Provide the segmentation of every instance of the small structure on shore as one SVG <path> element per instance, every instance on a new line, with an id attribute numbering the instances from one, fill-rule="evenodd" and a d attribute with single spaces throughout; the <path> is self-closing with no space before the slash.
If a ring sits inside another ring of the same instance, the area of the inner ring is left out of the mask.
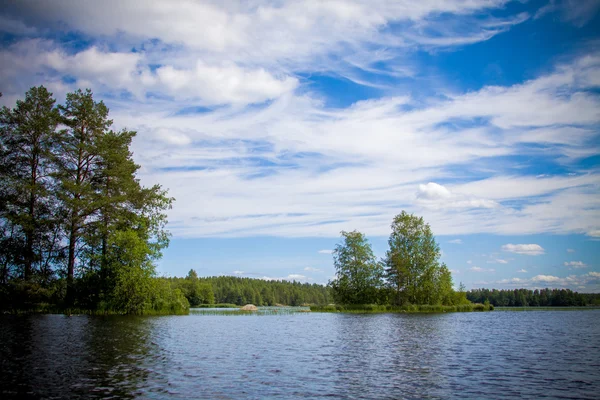
<path id="1" fill-rule="evenodd" d="M 242 311 L 258 311 L 258 307 L 252 304 L 248 304 L 242 307 L 241 308 Z"/>

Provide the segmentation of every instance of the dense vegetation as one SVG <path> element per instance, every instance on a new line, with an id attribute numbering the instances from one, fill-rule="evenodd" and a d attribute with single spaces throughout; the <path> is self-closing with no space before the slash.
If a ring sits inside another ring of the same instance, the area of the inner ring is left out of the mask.
<path id="1" fill-rule="evenodd" d="M 457 306 L 470 303 L 462 286 L 459 291 L 454 291 L 451 273 L 445 264 L 439 262 L 440 252 L 429 225 L 422 218 L 403 212 L 395 217 L 391 225 L 392 231 L 388 241 L 389 248 L 384 259 L 379 261 L 375 258 L 370 244 L 361 232 L 342 232 L 343 241 L 337 245 L 333 253 L 336 278 L 329 283 L 334 301 L 339 306 L 371 304 L 396 306 L 421 305 Z"/>
<path id="2" fill-rule="evenodd" d="M 80 310 L 123 313 L 179 313 L 187 311 L 188 304 L 181 292 L 171 287 L 170 282 L 154 278 L 154 263 L 161 255 L 161 250 L 168 245 L 165 210 L 171 207 L 172 199 L 157 185 L 149 188 L 141 186 L 135 174 L 139 167 L 135 164 L 129 149 L 136 132 L 111 130 L 112 121 L 108 119 L 108 109 L 103 102 L 95 102 L 90 90 L 67 93 L 65 104 L 57 106 L 50 92 L 41 86 L 31 88 L 12 110 L 4 106 L 0 112 L 0 307 L 13 310 Z"/>
<path id="3" fill-rule="evenodd" d="M 584 294 L 572 291 L 568 289 L 542 289 L 538 290 L 518 289 L 511 290 L 485 289 L 477 289 L 467 292 L 467 297 L 470 301 L 477 302 L 481 302 L 489 301 L 490 304 L 501 307 L 561 307 L 584 306 L 600 306 L 600 293 Z"/>
<path id="4" fill-rule="evenodd" d="M 324 285 L 282 281 L 270 281 L 255 279 L 226 276 L 198 278 L 196 271 L 191 270 L 186 278 L 164 278 L 170 282 L 172 287 L 180 289 L 187 299 L 192 307 L 208 304 L 218 304 L 223 303 L 237 305 L 253 304 L 259 306 L 268 306 L 281 305 L 298 306 L 304 304 L 327 304 L 329 300 L 328 290 Z"/>

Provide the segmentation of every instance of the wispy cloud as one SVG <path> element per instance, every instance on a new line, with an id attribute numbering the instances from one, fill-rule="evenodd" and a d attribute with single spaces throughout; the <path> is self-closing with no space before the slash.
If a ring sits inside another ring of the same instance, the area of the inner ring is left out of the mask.
<path id="1" fill-rule="evenodd" d="M 311 267 L 306 267 L 305 266 L 304 271 L 311 272 L 322 272 L 322 270 L 317 268 Z"/>
<path id="2" fill-rule="evenodd" d="M 565 266 L 571 267 L 577 269 L 583 268 L 587 268 L 587 265 L 581 261 L 572 261 L 568 262 L 564 262 L 564 266 Z"/>
<path id="3" fill-rule="evenodd" d="M 474 266 L 468 269 L 471 271 L 476 272 L 495 272 L 495 269 L 487 269 L 476 266 Z"/>
<path id="4" fill-rule="evenodd" d="M 322 249 L 324 250 L 319 250 L 318 253 L 321 254 L 332 254 L 333 252 L 333 250 L 329 249 Z"/>
<path id="5" fill-rule="evenodd" d="M 544 254 L 545 250 L 541 246 L 537 244 L 507 244 L 502 246 L 502 251 L 508 252 L 525 255 L 529 255 L 534 256 Z"/>
<path id="6" fill-rule="evenodd" d="M 455 244 L 461 244 L 463 243 L 461 239 L 454 239 L 449 241 L 448 242 L 448 243 Z"/>
<path id="7" fill-rule="evenodd" d="M 521 269 L 516 272 L 520 273 L 527 273 L 528 271 L 524 269 Z"/>
<path id="8" fill-rule="evenodd" d="M 176 237 L 242 237 L 246 236 L 337 237 L 341 230 L 358 229 L 368 235 L 387 236 L 392 216 L 402 209 L 424 216 L 439 235 L 491 234 L 580 233 L 599 237 L 600 207 L 597 170 L 576 164 L 580 160 L 596 155 L 600 104 L 596 90 L 600 85 L 600 55 L 591 48 L 569 61 L 539 69 L 546 72 L 527 81 L 501 85 L 482 85 L 469 91 L 453 89 L 444 84 L 434 88 L 435 95 L 421 94 L 416 52 L 451 51 L 504 33 L 530 18 L 527 12 L 506 16 L 504 0 L 475 0 L 413 3 L 377 2 L 188 2 L 177 4 L 149 0 L 142 9 L 133 2 L 14 2 L 3 9 L 3 29 L 18 36 L 0 49 L 0 86 L 5 94 L 0 103 L 11 105 L 31 85 L 43 83 L 59 97 L 78 87 L 90 87 L 108 103 L 117 129 L 126 127 L 139 132 L 132 146 L 143 184 L 162 183 L 177 200 L 169 215 L 169 228 Z M 342 76 L 359 85 L 380 90 L 376 95 L 336 108 L 327 103 L 337 95 L 318 90 L 309 76 L 320 75 L 337 78 Z M 512 160 L 521 157 L 568 165 L 573 176 L 518 172 Z M 73 46 L 69 34 L 88 39 L 82 46 Z M 514 253 L 535 255 L 544 253 L 533 249 Z M 406 88 L 397 89 L 404 79 L 410 82 Z"/>
<path id="9" fill-rule="evenodd" d="M 581 275 L 571 275 L 564 277 L 543 274 L 537 275 L 529 279 L 515 278 L 504 279 L 494 282 L 502 286 L 535 289 L 550 287 L 551 288 L 572 288 L 583 289 L 587 292 L 600 292 L 600 272 L 591 272 Z"/>
<path id="10" fill-rule="evenodd" d="M 497 281 L 495 283 L 505 287 L 525 288 L 534 289 L 539 289 L 548 287 L 553 288 L 570 288 L 582 290 L 586 292 L 600 292 L 600 272 L 596 272 L 592 271 L 581 275 L 570 275 L 562 277 L 560 276 L 540 274 L 528 279 L 520 278 L 510 278 Z"/>
<path id="11" fill-rule="evenodd" d="M 581 27 L 585 25 L 593 18 L 600 8 L 600 2 L 596 0 L 551 0 L 548 4 L 542 7 L 535 13 L 534 18 L 537 19 L 549 14 L 558 13 L 563 20 L 569 22 L 578 27 Z"/>
<path id="12" fill-rule="evenodd" d="M 312 278 L 299 274 L 290 274 L 285 277 L 278 277 L 264 276 L 257 278 L 260 279 L 270 281 L 292 281 L 303 282 L 312 281 Z"/>

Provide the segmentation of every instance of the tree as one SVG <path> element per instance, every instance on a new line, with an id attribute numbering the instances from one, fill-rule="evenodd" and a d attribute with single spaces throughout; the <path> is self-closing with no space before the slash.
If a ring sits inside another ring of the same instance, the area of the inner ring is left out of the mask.
<path id="1" fill-rule="evenodd" d="M 370 304 L 378 301 L 379 292 L 382 287 L 383 267 L 375 258 L 370 244 L 363 234 L 356 231 L 348 232 L 342 231 L 343 243 L 337 244 L 333 254 L 337 278 L 329 282 L 335 302 L 341 304 Z"/>
<path id="2" fill-rule="evenodd" d="M 60 187 L 60 197 L 66 217 L 65 224 L 68 246 L 67 269 L 67 288 L 66 301 L 68 305 L 72 305 L 74 298 L 74 291 L 73 284 L 78 246 L 82 231 L 87 223 L 100 208 L 101 199 L 93 184 L 95 176 L 99 169 L 99 146 L 100 138 L 112 123 L 108 118 L 108 109 L 103 102 L 94 102 L 92 93 L 89 89 L 84 92 L 80 90 L 67 94 L 65 106 L 59 106 L 62 113 L 63 122 L 68 128 L 62 132 L 61 144 L 59 151 L 57 176 Z"/>
<path id="3" fill-rule="evenodd" d="M 48 278 L 48 261 L 57 254 L 59 238 L 56 226 L 56 203 L 53 196 L 51 174 L 53 170 L 54 150 L 58 142 L 57 128 L 59 120 L 59 114 L 51 93 L 43 86 L 31 88 L 26 94 L 24 101 L 17 101 L 16 107 L 11 110 L 5 107 L 0 111 L 1 137 L 0 155 L 2 160 L 0 165 L 1 181 L 0 188 L 2 201 L 0 207 L 3 223 L 2 245 L 5 262 L 20 266 L 23 278 L 28 281 L 35 270 L 42 272 Z"/>
<path id="4" fill-rule="evenodd" d="M 443 262 L 440 267 L 436 269 L 435 283 L 436 291 L 436 295 L 434 303 L 438 303 L 446 305 L 454 305 L 454 296 L 453 283 L 452 276 L 450 271 Z"/>
<path id="5" fill-rule="evenodd" d="M 140 167 L 134 163 L 130 147 L 136 132 L 124 130 L 117 132 L 109 130 L 112 123 L 108 118 L 108 108 L 101 102 L 95 102 L 90 89 L 67 94 L 65 104 L 55 108 L 51 93 L 42 87 L 32 88 L 12 111 L 5 107 L 0 111 L 0 262 L 0 295 L 14 304 L 13 298 L 26 297 L 35 292 L 38 299 L 28 304 L 53 301 L 57 305 L 63 301 L 68 308 L 76 304 L 92 310 L 102 306 L 125 312 L 162 312 L 173 304 L 177 313 L 189 303 L 181 300 L 183 295 L 172 292 L 169 285 L 155 285 L 154 263 L 168 244 L 170 235 L 166 230 L 167 217 L 165 211 L 171 207 L 173 199 L 158 185 L 148 188 L 141 186 L 135 174 Z M 211 293 L 202 286 L 199 291 L 209 302 Z M 59 275 L 63 279 L 49 280 Z M 66 257 L 66 271 L 62 263 Z"/>
<path id="6" fill-rule="evenodd" d="M 98 154 L 95 173 L 92 178 L 92 187 L 99 195 L 97 216 L 91 223 L 87 224 L 87 240 L 90 250 L 90 261 L 96 260 L 95 265 L 105 263 L 107 256 L 107 245 L 110 232 L 115 229 L 126 229 L 131 227 L 129 222 L 135 217 L 136 208 L 133 202 L 142 190 L 134 175 L 140 167 L 134 163 L 129 147 L 136 132 L 124 130 L 120 132 L 111 131 L 97 137 L 97 148 Z"/>
<path id="7" fill-rule="evenodd" d="M 400 304 L 408 302 L 414 304 L 428 304 L 434 301 L 435 293 L 437 289 L 435 283 L 436 270 L 439 266 L 440 251 L 429 225 L 425 223 L 422 217 L 417 217 L 404 211 L 395 217 L 391 226 L 392 231 L 388 241 L 389 247 L 385 260 L 387 280 L 395 291 L 395 303 Z"/>

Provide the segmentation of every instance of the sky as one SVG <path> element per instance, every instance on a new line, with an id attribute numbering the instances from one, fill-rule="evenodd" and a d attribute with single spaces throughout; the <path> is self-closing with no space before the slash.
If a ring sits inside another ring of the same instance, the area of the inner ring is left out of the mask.
<path id="1" fill-rule="evenodd" d="M 172 243 L 157 266 L 161 276 L 184 276 L 192 267 L 201 276 L 227 275 L 326 284 L 335 274 L 331 252 L 340 241 L 340 232 L 358 230 L 367 236 L 377 257 L 384 257 L 393 216 L 404 210 L 422 217 L 430 224 L 454 280 L 470 288 L 568 288 L 581 292 L 600 292 L 600 0 L 545 1 L 467 0 L 423 1 L 259 1 L 113 1 L 2 1 L 0 18 L 0 104 L 12 107 L 32 85 L 45 85 L 59 102 L 77 88 L 90 88 L 109 108 L 114 128 L 138 131 L 132 147 L 143 185 L 161 184 L 176 200 L 168 218 Z"/>

